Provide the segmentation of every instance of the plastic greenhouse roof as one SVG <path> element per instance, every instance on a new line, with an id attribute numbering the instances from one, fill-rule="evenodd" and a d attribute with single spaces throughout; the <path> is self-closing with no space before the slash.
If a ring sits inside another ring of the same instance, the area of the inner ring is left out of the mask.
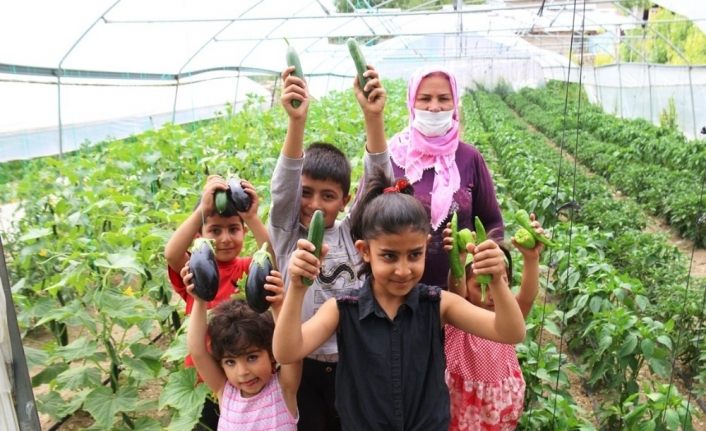
<path id="1" fill-rule="evenodd" d="M 241 0 L 237 1 L 211 0 L 195 1 L 179 0 L 75 0 L 65 1 L 25 0 L 21 2 L 6 2 L 0 5 L 0 39 L 15 42 L 0 44 L 0 72 L 57 75 L 56 69 L 63 69 L 62 75 L 87 76 L 94 72 L 105 72 L 101 78 L 118 77 L 173 79 L 175 75 L 185 78 L 191 74 L 217 69 L 278 73 L 284 67 L 285 37 L 298 49 L 307 73 L 335 73 L 353 75 L 353 64 L 340 65 L 336 53 L 345 54 L 345 48 L 339 41 L 349 36 L 388 37 L 430 34 L 443 35 L 462 33 L 514 36 L 531 28 L 563 28 L 566 32 L 580 23 L 572 23 L 571 2 L 555 3 L 538 18 L 536 8 L 505 6 L 502 2 L 496 5 L 464 6 L 462 15 L 451 10 L 443 12 L 403 12 L 394 10 L 377 13 L 336 14 L 331 0 Z M 584 25 L 607 24 L 618 19 L 618 15 L 597 11 L 588 11 L 596 16 Z M 329 38 L 339 38 L 337 45 L 329 45 Z M 411 55 L 422 57 L 432 54 L 416 52 Z"/>
<path id="2" fill-rule="evenodd" d="M 0 40 L 12 42 L 0 44 L 0 161 L 45 155 L 77 148 L 85 139 L 94 142 L 107 137 L 120 138 L 170 122 L 183 123 L 210 117 L 230 104 L 237 109 L 252 92 L 272 101 L 272 88 L 252 79 L 253 75 L 278 75 L 286 65 L 285 56 L 287 41 L 297 49 L 312 95 L 319 97 L 332 90 L 348 88 L 355 70 L 344 42 L 350 36 L 369 41 L 362 48 L 368 63 L 376 66 L 384 77 L 405 79 L 415 68 L 427 63 L 443 64 L 462 75 L 459 85 L 473 85 L 480 76 L 492 81 L 502 77 L 517 86 L 534 85 L 544 80 L 543 70 L 567 68 L 568 58 L 530 44 L 521 38 L 528 33 L 546 35 L 556 32 L 564 35 L 582 29 L 611 31 L 611 27 L 635 25 L 635 18 L 614 13 L 611 0 L 592 0 L 587 4 L 585 18 L 573 11 L 574 0 L 551 1 L 538 15 L 539 2 L 534 5 L 489 0 L 487 5 L 464 5 L 459 12 L 448 6 L 441 11 L 359 10 L 351 14 L 336 14 L 332 0 L 25 0 L 0 2 Z"/>

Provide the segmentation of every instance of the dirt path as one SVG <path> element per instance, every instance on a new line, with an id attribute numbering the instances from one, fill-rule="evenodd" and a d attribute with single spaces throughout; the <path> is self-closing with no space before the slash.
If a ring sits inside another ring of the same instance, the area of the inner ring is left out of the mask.
<path id="1" fill-rule="evenodd" d="M 681 237 L 676 230 L 669 225 L 664 219 L 646 213 L 648 223 L 644 232 L 653 233 L 666 233 L 669 238 L 669 242 L 680 250 L 687 258 L 691 260 L 691 275 L 695 277 L 706 277 L 706 249 L 702 248 L 695 248 L 693 241 Z M 560 149 L 555 144 L 555 143 L 538 130 L 532 125 L 527 122 L 513 110 L 514 115 L 525 124 L 530 131 L 542 137 L 545 143 L 559 153 Z M 563 157 L 573 165 L 576 164 L 583 174 L 590 176 L 599 176 L 575 160 L 574 156 L 563 150 Z M 627 199 L 620 191 L 616 190 L 612 185 L 607 183 L 607 185 L 613 193 L 613 197 L 617 200 Z"/>
<path id="2" fill-rule="evenodd" d="M 706 277 L 706 249 L 700 248 L 696 248 L 693 241 L 681 237 L 676 230 L 669 225 L 662 219 L 650 216 L 648 220 L 648 225 L 644 231 L 652 233 L 656 232 L 667 233 L 669 236 L 669 242 L 677 247 L 688 259 L 691 258 L 691 275 L 695 277 Z"/>

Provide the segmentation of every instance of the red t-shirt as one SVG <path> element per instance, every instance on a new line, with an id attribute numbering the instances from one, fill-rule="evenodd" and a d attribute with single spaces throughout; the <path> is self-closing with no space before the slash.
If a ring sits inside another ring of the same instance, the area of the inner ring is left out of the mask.
<path id="1" fill-rule="evenodd" d="M 207 309 L 211 309 L 221 302 L 229 299 L 236 291 L 237 283 L 245 273 L 246 275 L 253 257 L 238 257 L 233 260 L 228 262 L 217 261 L 219 272 L 219 288 L 214 299 L 207 303 Z M 192 309 L 194 301 L 193 297 L 187 293 L 186 288 L 180 275 L 170 267 L 168 265 L 168 276 L 173 289 L 177 293 L 185 300 L 186 304 L 185 312 L 188 316 Z M 193 362 L 189 354 L 186 356 L 186 367 L 193 367 Z"/>
<path id="2" fill-rule="evenodd" d="M 235 293 L 236 285 L 242 276 L 247 273 L 252 257 L 238 257 L 233 260 L 228 262 L 217 262 L 219 271 L 219 288 L 214 299 L 207 303 L 207 309 L 211 309 L 221 302 L 230 298 Z M 194 298 L 187 293 L 186 288 L 180 275 L 170 267 L 168 265 L 168 273 L 171 284 L 175 292 L 179 294 L 186 302 L 185 313 L 189 315 L 193 306 Z"/>

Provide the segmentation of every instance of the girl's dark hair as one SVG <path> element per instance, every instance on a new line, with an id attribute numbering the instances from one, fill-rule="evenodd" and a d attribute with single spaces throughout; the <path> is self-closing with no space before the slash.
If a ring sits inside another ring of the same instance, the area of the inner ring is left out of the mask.
<path id="1" fill-rule="evenodd" d="M 413 195 L 413 187 L 403 178 L 399 179 L 393 184 L 382 168 L 377 168 L 366 183 L 364 192 L 356 203 L 351 214 L 351 234 L 354 241 L 373 239 L 382 234 L 398 234 L 409 230 L 428 234 L 430 230 L 430 224 L 428 215 L 422 204 Z M 364 264 L 357 275 L 370 275 L 371 270 L 368 264 Z M 391 187 L 397 188 L 393 191 L 384 192 Z"/>
<path id="2" fill-rule="evenodd" d="M 251 309 L 243 300 L 233 299 L 219 304 L 212 310 L 207 332 L 210 339 L 211 353 L 215 360 L 220 362 L 222 358 L 239 356 L 245 353 L 249 348 L 254 347 L 264 349 L 272 356 L 272 342 L 274 327 L 274 320 L 269 312 L 260 314 Z"/>

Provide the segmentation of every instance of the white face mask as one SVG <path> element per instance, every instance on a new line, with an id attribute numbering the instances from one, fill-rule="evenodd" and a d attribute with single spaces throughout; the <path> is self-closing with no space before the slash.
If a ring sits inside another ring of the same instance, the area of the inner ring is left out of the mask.
<path id="1" fill-rule="evenodd" d="M 415 118 L 413 119 L 412 126 L 413 127 L 423 134 L 429 137 L 443 136 L 452 126 L 453 110 L 434 112 L 423 110 L 414 109 Z"/>

